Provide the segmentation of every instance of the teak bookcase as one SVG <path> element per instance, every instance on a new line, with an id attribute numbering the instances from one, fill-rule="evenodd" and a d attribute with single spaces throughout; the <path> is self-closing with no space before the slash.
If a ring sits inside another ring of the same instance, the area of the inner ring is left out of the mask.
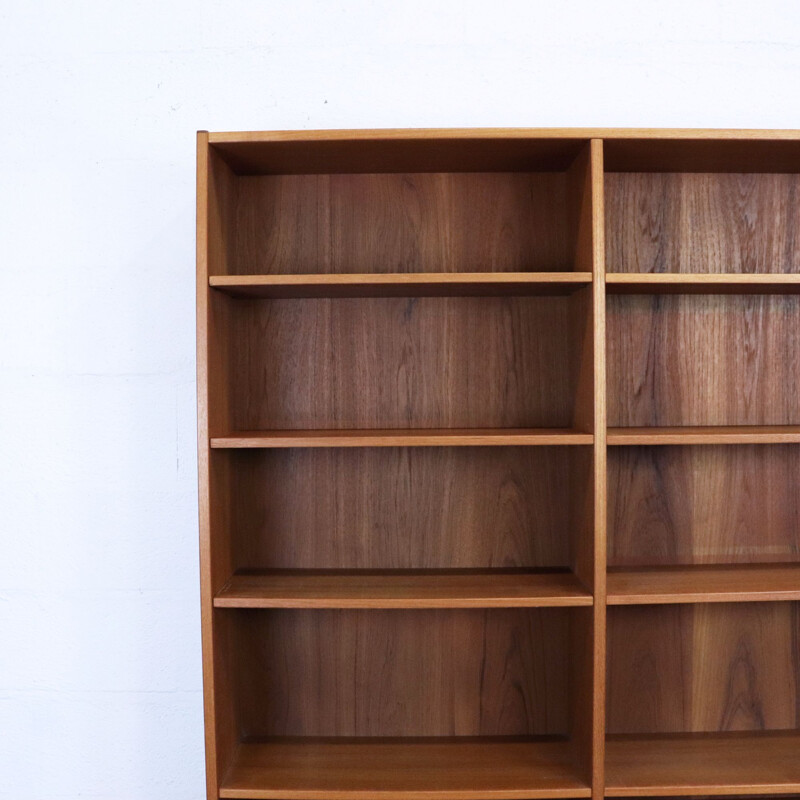
<path id="1" fill-rule="evenodd" d="M 201 565 L 208 797 L 289 800 L 405 800 L 800 795 L 800 131 L 514 130 L 199 133 L 198 164 L 198 366 Z"/>

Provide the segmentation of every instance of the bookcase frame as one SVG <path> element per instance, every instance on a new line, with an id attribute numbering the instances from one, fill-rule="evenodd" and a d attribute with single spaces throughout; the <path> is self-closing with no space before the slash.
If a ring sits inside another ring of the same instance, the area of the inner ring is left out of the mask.
<path id="1" fill-rule="evenodd" d="M 488 129 L 197 133 L 197 240 L 198 447 L 203 665 L 208 798 L 295 800 L 521 800 L 532 798 L 800 796 L 800 131 Z"/>

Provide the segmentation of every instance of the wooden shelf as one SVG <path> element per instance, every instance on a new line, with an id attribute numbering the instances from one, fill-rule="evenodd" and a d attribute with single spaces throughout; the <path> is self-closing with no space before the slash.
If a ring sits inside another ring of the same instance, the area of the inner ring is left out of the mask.
<path id="1" fill-rule="evenodd" d="M 527 798 L 581 798 L 590 796 L 588 785 L 582 781 L 573 764 L 573 755 L 569 743 L 563 741 L 521 740 L 504 741 L 448 740 L 436 742 L 430 740 L 354 741 L 306 741 L 294 739 L 242 744 L 238 749 L 234 762 L 220 786 L 220 798 L 303 800 L 480 800 Z"/>
<path id="2" fill-rule="evenodd" d="M 793 425 L 783 426 L 696 426 L 674 427 L 613 427 L 608 429 L 607 440 L 608 445 L 671 445 L 734 444 L 777 444 L 800 443 L 800 426 Z"/>
<path id="3" fill-rule="evenodd" d="M 346 572 L 282 571 L 253 574 L 236 574 L 216 596 L 214 606 L 222 608 L 320 608 L 363 609 L 561 607 L 570 606 L 592 606 L 593 597 L 570 572 L 510 572 L 472 571 L 457 573 L 443 571 L 395 572 Z"/>
<path id="4" fill-rule="evenodd" d="M 301 447 L 402 447 L 425 446 L 511 446 L 590 445 L 593 441 L 592 434 L 566 429 L 417 429 L 413 430 L 383 429 L 379 430 L 293 430 L 247 431 L 211 438 L 210 443 L 212 448 L 278 448 Z"/>
<path id="5" fill-rule="evenodd" d="M 606 280 L 609 293 L 654 294 L 792 294 L 800 293 L 800 274 L 740 274 L 656 273 L 607 273 Z"/>
<path id="6" fill-rule="evenodd" d="M 800 734 L 794 732 L 661 735 L 655 736 L 609 736 L 606 747 L 606 797 L 630 797 L 692 795 L 772 794 L 786 792 L 800 792 Z"/>
<path id="7" fill-rule="evenodd" d="M 317 274 L 235 275 L 211 276 L 208 281 L 211 287 L 236 297 L 252 297 L 277 299 L 294 298 L 418 297 L 566 295 L 592 283 L 592 275 L 588 272 L 518 272 L 500 273 L 484 272 L 480 273 L 403 273 L 381 274 Z"/>
<path id="8" fill-rule="evenodd" d="M 609 572 L 607 580 L 607 601 L 609 605 L 745 602 L 800 600 L 800 564 L 762 564 L 764 565 L 689 566 L 614 569 Z"/>

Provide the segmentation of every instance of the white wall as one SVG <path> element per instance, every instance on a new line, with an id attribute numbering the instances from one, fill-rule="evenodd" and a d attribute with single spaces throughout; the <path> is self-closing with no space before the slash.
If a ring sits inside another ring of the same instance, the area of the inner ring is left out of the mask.
<path id="1" fill-rule="evenodd" d="M 202 727 L 196 510 L 194 327 L 194 130 L 214 130 L 405 126 L 696 126 L 800 128 L 800 8 L 795 0 L 704 2 L 491 2 L 254 0 L 6 1 L 0 5 L 0 760 L 0 797 L 16 800 L 70 798 L 199 798 L 203 791 Z"/>

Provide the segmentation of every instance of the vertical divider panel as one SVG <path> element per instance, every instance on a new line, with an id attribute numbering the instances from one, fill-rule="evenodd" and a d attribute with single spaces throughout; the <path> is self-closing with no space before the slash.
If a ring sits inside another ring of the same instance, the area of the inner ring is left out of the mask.
<path id="1" fill-rule="evenodd" d="M 593 498 L 594 502 L 593 647 L 592 737 L 592 796 L 598 800 L 604 798 L 606 660 L 607 467 L 606 348 L 605 225 L 603 139 L 591 139 L 592 276 L 593 328 L 594 350 L 594 449 Z"/>
<path id="2" fill-rule="evenodd" d="M 593 284 L 573 294 L 573 325 L 577 339 L 575 350 L 577 378 L 573 424 L 575 428 L 596 435 L 593 451 L 575 453 L 574 472 L 588 478 L 588 489 L 582 498 L 577 497 L 572 522 L 573 531 L 572 566 L 578 579 L 597 597 L 599 593 L 604 603 L 605 569 L 604 532 L 605 498 L 605 431 L 603 354 L 604 342 L 604 277 L 601 239 L 598 243 L 598 220 L 602 220 L 602 182 L 597 188 L 597 174 L 602 181 L 602 151 L 600 142 L 590 141 L 568 170 L 568 188 L 574 247 L 574 270 L 592 272 Z M 593 796 L 602 797 L 602 777 L 604 730 L 602 699 L 599 694 L 604 676 L 604 608 L 575 609 L 572 618 L 572 736 L 583 777 L 592 786 Z"/>
<path id="3" fill-rule="evenodd" d="M 220 781 L 232 759 L 237 740 L 228 680 L 227 647 L 230 620 L 213 607 L 214 595 L 230 575 L 232 566 L 229 538 L 230 453 L 212 453 L 209 440 L 210 432 L 225 424 L 228 391 L 223 364 L 228 335 L 228 307 L 230 300 L 209 290 L 209 272 L 217 272 L 225 261 L 223 217 L 233 178 L 229 169 L 209 147 L 208 133 L 200 131 L 197 138 L 197 284 L 196 288 L 197 340 L 198 450 L 201 611 L 207 794 L 209 800 L 218 798 Z"/>

